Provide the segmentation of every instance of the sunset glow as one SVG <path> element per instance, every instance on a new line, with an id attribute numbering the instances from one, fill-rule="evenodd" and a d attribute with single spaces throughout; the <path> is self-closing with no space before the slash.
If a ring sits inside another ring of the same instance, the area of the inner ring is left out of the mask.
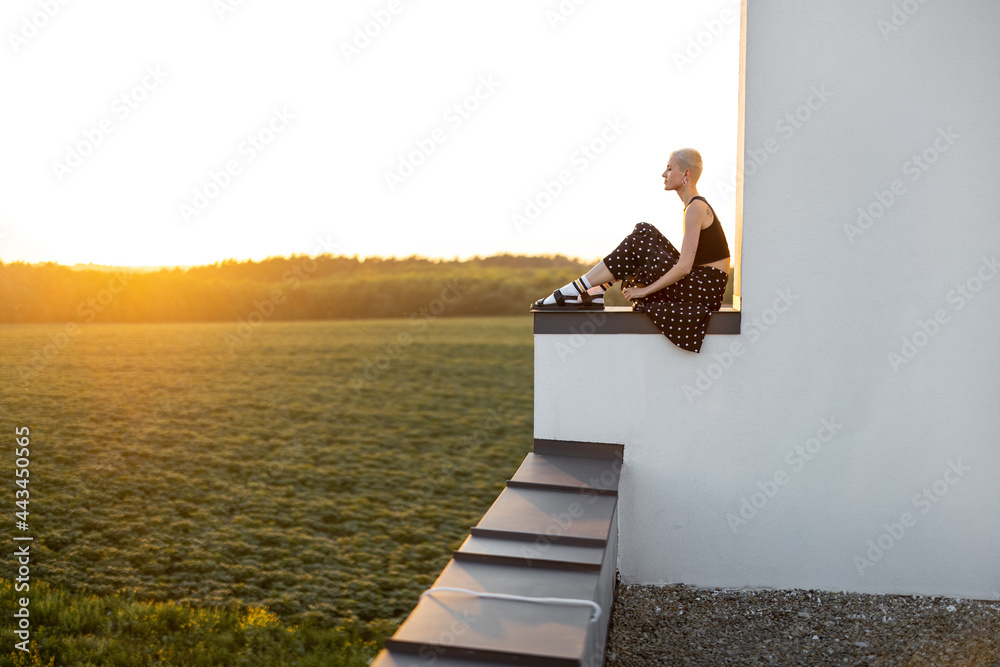
<path id="1" fill-rule="evenodd" d="M 309 13 L 273 4 L 206 2 L 150 7 L 118 0 L 62 5 L 42 22 L 36 2 L 16 0 L 9 13 L 24 18 L 12 26 L 0 84 L 25 104 L 8 106 L 1 177 L 7 190 L 0 202 L 0 260 L 140 266 L 208 264 L 228 258 L 255 259 L 296 253 L 399 256 L 464 257 L 502 253 L 559 253 L 586 258 L 600 257 L 638 221 L 649 221 L 679 240 L 681 204 L 673 193 L 663 194 L 660 176 L 670 150 L 690 145 L 702 151 L 707 167 L 699 188 L 718 210 L 730 238 L 734 238 L 734 177 L 736 156 L 739 2 L 710 7 L 647 0 L 629 5 L 515 2 L 492 6 L 452 1 L 423 4 L 312 3 Z"/>

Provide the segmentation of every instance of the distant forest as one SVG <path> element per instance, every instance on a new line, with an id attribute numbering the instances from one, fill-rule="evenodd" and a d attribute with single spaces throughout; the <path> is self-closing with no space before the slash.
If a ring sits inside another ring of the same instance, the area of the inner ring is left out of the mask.
<path id="1" fill-rule="evenodd" d="M 172 322 L 258 320 L 298 320 L 406 317 L 423 312 L 434 316 L 457 316 L 527 314 L 530 303 L 585 272 L 591 265 L 561 256 L 538 257 L 502 255 L 458 261 L 417 258 L 365 258 L 325 255 L 317 256 L 274 257 L 261 261 L 227 261 L 205 266 L 138 272 L 71 268 L 56 264 L 0 263 L 0 323 L 110 322 Z"/>
<path id="2" fill-rule="evenodd" d="M 113 322 L 190 322 L 201 321 L 350 319 L 408 317 L 413 315 L 462 316 L 527 314 L 530 303 L 584 273 L 593 264 L 561 256 L 517 256 L 507 254 L 461 261 L 418 258 L 364 258 L 326 255 L 277 257 L 257 262 L 229 260 L 211 265 L 137 272 L 72 268 L 56 264 L 0 263 L 0 323 Z M 609 305 L 626 303 L 617 290 L 609 292 Z M 731 304 L 731 283 L 725 301 Z"/>

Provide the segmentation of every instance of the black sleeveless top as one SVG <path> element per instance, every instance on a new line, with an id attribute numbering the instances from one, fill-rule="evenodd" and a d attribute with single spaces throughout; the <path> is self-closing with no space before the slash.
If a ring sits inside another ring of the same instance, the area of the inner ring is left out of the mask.
<path id="1" fill-rule="evenodd" d="M 700 230 L 699 239 L 693 266 L 712 262 L 730 257 L 730 253 L 725 235 L 720 222 L 714 210 L 704 197 L 696 196 L 689 201 L 688 205 L 696 199 L 702 200 L 708 205 L 713 217 L 713 223 L 708 227 Z"/>

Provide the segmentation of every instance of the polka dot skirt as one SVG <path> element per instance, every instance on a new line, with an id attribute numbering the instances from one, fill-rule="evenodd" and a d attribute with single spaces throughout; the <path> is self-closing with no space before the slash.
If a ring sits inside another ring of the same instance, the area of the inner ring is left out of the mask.
<path id="1" fill-rule="evenodd" d="M 727 272 L 713 267 L 695 266 L 685 278 L 644 298 L 633 301 L 635 311 L 646 313 L 663 334 L 679 347 L 694 352 L 700 352 L 711 314 L 720 308 L 728 280 Z M 616 279 L 622 280 L 625 286 L 650 285 L 666 273 L 679 261 L 680 251 L 650 223 L 639 222 L 634 229 L 604 261 Z"/>

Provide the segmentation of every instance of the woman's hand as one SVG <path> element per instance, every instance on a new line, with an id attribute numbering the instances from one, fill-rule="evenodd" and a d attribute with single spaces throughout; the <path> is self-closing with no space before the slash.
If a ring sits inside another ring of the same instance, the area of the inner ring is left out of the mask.
<path id="1" fill-rule="evenodd" d="M 627 287 L 622 290 L 623 295 L 630 301 L 648 296 L 652 292 L 646 287 Z"/>

